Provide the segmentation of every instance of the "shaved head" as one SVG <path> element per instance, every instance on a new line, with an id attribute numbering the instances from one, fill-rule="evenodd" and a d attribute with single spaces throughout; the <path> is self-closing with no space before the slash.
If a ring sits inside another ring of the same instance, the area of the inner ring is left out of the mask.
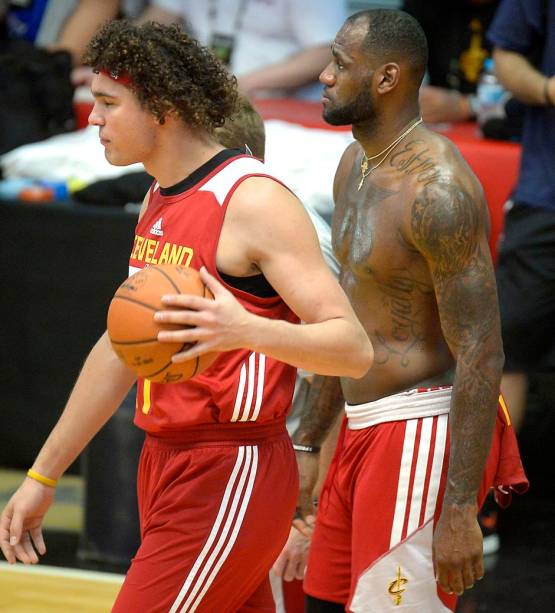
<path id="1" fill-rule="evenodd" d="M 374 59 L 383 63 L 390 62 L 402 63 L 409 66 L 415 85 L 419 87 L 425 74 L 428 58 L 428 49 L 426 37 L 419 23 L 410 15 L 404 11 L 384 9 L 372 9 L 358 12 L 349 17 L 345 22 L 345 26 L 349 26 L 353 29 L 366 28 L 362 47 Z"/>

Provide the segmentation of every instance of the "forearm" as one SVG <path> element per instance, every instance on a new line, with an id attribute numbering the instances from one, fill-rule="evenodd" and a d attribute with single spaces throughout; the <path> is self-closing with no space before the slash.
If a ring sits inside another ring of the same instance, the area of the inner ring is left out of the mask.
<path id="1" fill-rule="evenodd" d="M 495 49 L 493 57 L 495 62 L 497 76 L 506 89 L 510 91 L 517 99 L 529 105 L 544 106 L 551 104 L 546 97 L 546 76 L 533 67 L 525 57 L 515 52 L 501 49 Z M 547 82 L 548 96 L 551 101 L 555 101 L 555 78 L 551 77 Z"/>
<path id="2" fill-rule="evenodd" d="M 329 46 L 324 45 L 311 48 L 289 57 L 283 61 L 240 76 L 238 80 L 239 86 L 248 92 L 267 89 L 293 88 L 303 86 L 316 80 L 328 61 L 330 52 Z"/>
<path id="3" fill-rule="evenodd" d="M 344 400 L 339 377 L 326 377 L 317 375 L 313 379 L 305 406 L 303 407 L 299 425 L 292 438 L 294 443 L 311 446 L 320 447 L 326 439 L 344 406 Z"/>
<path id="4" fill-rule="evenodd" d="M 445 502 L 457 505 L 476 504 L 476 496 L 482 479 L 484 467 L 491 447 L 492 435 L 496 416 L 503 360 L 502 352 L 498 349 L 483 350 L 476 360 L 471 355 L 477 351 L 477 347 L 458 357 L 453 389 L 450 416 L 450 426 L 451 446 Z"/>
<path id="5" fill-rule="evenodd" d="M 107 21 L 114 19 L 117 15 L 119 7 L 119 0 L 81 0 L 74 12 L 70 15 L 63 28 L 56 43 L 49 48 L 54 49 L 60 49 L 66 50 L 71 53 L 74 65 L 79 65 L 83 53 L 88 42 L 100 25 Z"/>
<path id="6" fill-rule="evenodd" d="M 137 377 L 124 367 L 112 350 L 106 333 L 100 339 L 90 353 L 79 376 L 62 415 L 38 455 L 33 465 L 35 471 L 50 478 L 57 479 L 77 457 L 92 438 L 115 412 Z"/>
<path id="7" fill-rule="evenodd" d="M 245 330 L 245 346 L 256 351 L 310 372 L 323 375 L 359 378 L 366 374 L 373 360 L 373 351 L 367 336 L 357 320 L 350 320 L 340 317 L 312 324 L 294 324 L 281 320 L 275 320 L 252 315 Z"/>
<path id="8" fill-rule="evenodd" d="M 153 5 L 151 5 L 146 8 L 140 16 L 135 19 L 135 23 L 138 25 L 151 21 L 161 23 L 165 25 L 169 25 L 173 23 L 178 23 L 182 24 L 183 22 L 179 14 L 174 13 Z"/>

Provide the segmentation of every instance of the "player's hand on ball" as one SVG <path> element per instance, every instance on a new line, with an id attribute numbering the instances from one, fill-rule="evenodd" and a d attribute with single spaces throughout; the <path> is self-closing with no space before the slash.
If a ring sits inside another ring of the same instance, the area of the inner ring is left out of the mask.
<path id="1" fill-rule="evenodd" d="M 214 296 L 214 300 L 197 296 L 184 294 L 163 296 L 162 303 L 172 310 L 160 311 L 155 314 L 155 320 L 160 323 L 180 324 L 184 329 L 172 331 L 163 331 L 158 334 L 159 342 L 186 343 L 196 343 L 193 347 L 173 356 L 172 361 L 176 362 L 185 361 L 210 351 L 227 351 L 245 346 L 250 321 L 253 316 L 246 310 L 226 288 L 203 267 L 200 271 L 201 279 Z"/>

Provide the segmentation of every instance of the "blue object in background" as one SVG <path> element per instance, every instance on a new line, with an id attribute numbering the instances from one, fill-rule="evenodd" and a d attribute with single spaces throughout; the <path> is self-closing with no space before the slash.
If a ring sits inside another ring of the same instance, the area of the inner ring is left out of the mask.
<path id="1" fill-rule="evenodd" d="M 9 38 L 16 39 L 22 39 L 34 42 L 36 38 L 47 6 L 48 0 L 31 0 L 26 8 L 12 8 L 8 10 L 6 17 Z"/>
<path id="2" fill-rule="evenodd" d="M 5 200 L 13 200 L 17 199 L 19 194 L 22 190 L 35 184 L 34 180 L 21 178 L 13 178 L 11 179 L 7 179 L 0 181 L 0 199 Z"/>

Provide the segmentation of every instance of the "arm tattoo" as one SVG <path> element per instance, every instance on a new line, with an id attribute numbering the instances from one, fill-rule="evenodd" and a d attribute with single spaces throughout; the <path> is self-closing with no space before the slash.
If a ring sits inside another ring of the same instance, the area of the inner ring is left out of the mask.
<path id="1" fill-rule="evenodd" d="M 443 334 L 457 362 L 450 415 L 451 433 L 451 450 L 446 497 L 446 501 L 457 504 L 474 503 L 490 445 L 497 405 L 502 364 L 503 359 L 495 279 L 489 254 L 484 252 L 484 212 L 480 204 L 476 203 L 464 189 L 454 184 L 438 183 L 424 188 L 413 204 L 411 218 L 412 234 L 416 245 L 427 261 L 430 268 L 435 289 Z"/>
<path id="2" fill-rule="evenodd" d="M 306 403 L 303 407 L 299 425 L 292 438 L 295 443 L 318 446 L 322 443 L 344 405 L 343 395 L 338 377 L 327 377 L 316 375 L 312 381 Z"/>

